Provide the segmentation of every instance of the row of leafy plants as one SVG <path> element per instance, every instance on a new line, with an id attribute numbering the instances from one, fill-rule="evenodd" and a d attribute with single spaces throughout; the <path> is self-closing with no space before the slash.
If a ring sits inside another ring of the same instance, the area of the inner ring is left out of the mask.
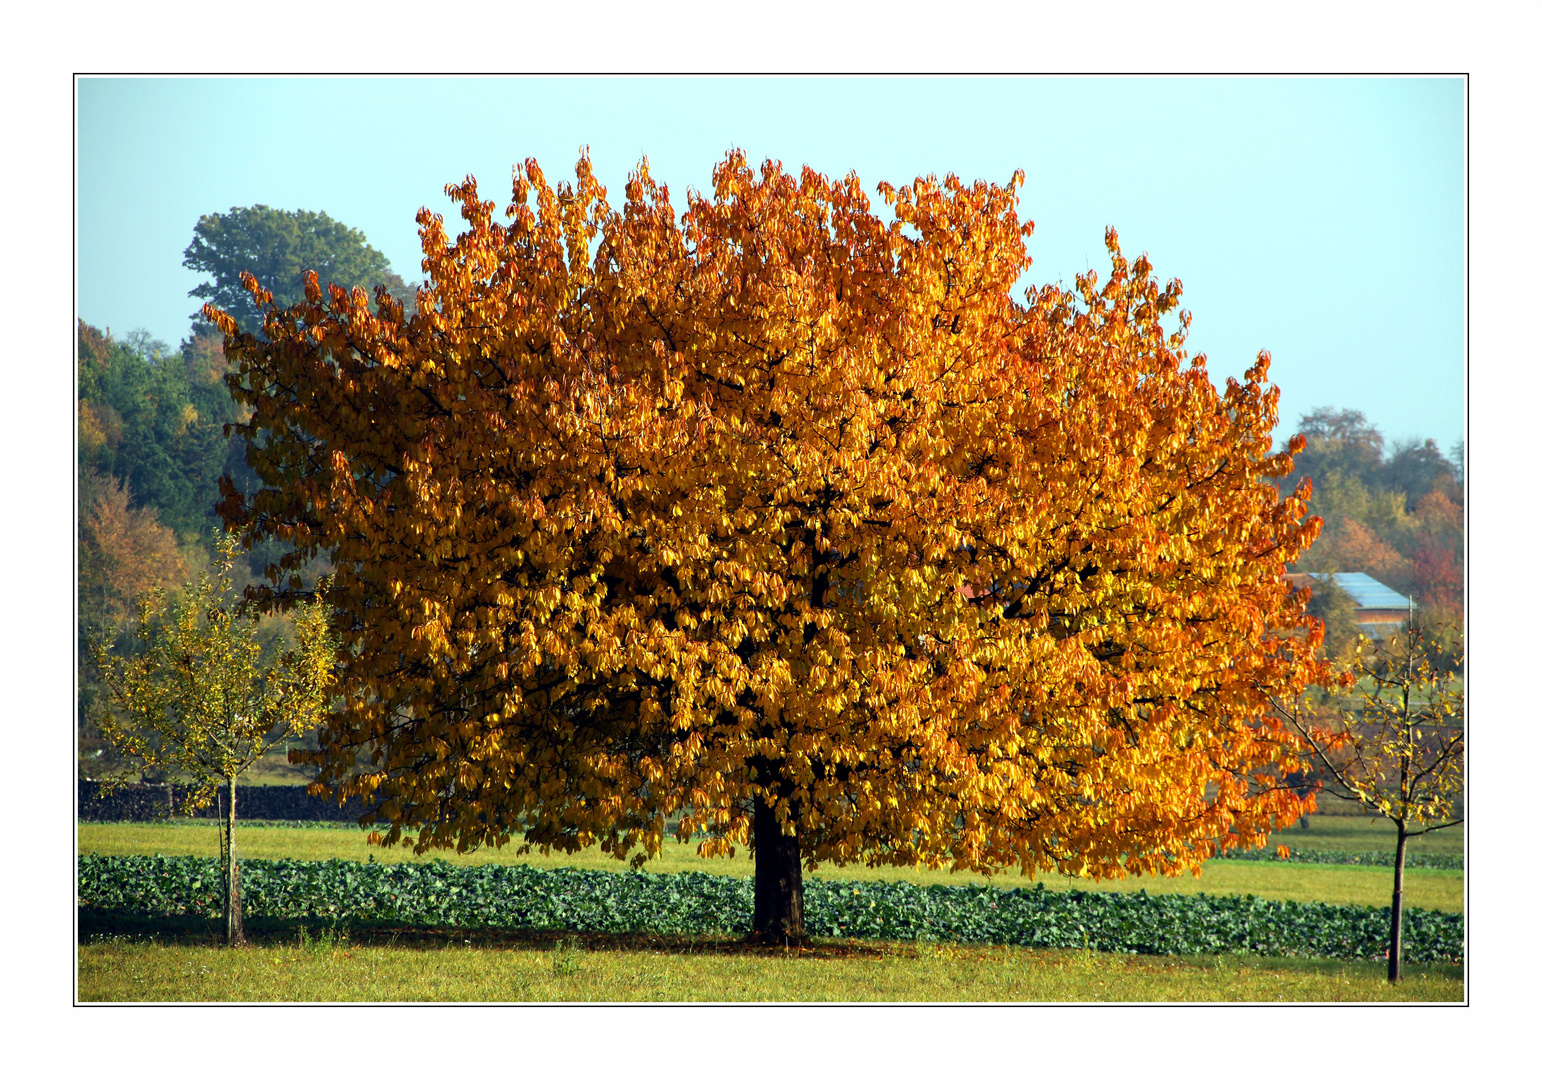
<path id="1" fill-rule="evenodd" d="M 1012 888 L 811 880 L 805 882 L 806 925 L 814 936 L 898 940 L 938 940 L 1169 955 L 1240 953 L 1344 959 L 1380 959 L 1386 950 L 1389 909 L 1214 896 L 1166 896 Z M 251 860 L 240 864 L 247 915 L 351 925 L 454 926 L 633 934 L 742 935 L 751 929 L 753 881 L 703 873 L 647 874 L 499 865 L 456 867 L 442 861 L 393 864 L 351 861 Z M 218 860 L 192 857 L 86 855 L 79 859 L 78 901 L 82 907 L 155 916 L 213 916 L 220 912 L 222 876 Z M 1405 913 L 1404 958 L 1418 963 L 1461 963 L 1465 922 L 1460 914 L 1411 909 Z"/>
<path id="2" fill-rule="evenodd" d="M 1343 851 L 1301 848 L 1288 848 L 1289 855 L 1282 859 L 1276 848 L 1263 849 L 1236 849 L 1217 857 L 1231 860 L 1262 861 L 1391 867 L 1395 865 L 1395 853 L 1383 851 Z M 1405 854 L 1405 868 L 1412 869 L 1464 870 L 1464 857 L 1460 855 L 1409 852 Z"/>

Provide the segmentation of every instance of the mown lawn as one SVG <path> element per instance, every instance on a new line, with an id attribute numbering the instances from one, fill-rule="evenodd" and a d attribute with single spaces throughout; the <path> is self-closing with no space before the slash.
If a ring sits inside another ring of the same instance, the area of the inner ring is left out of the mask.
<path id="1" fill-rule="evenodd" d="M 753 950 L 731 942 L 703 941 L 660 948 L 629 943 L 593 944 L 569 939 L 543 943 L 509 943 L 492 934 L 473 931 L 388 943 L 332 938 L 268 942 L 233 951 L 208 945 L 117 939 L 87 943 L 78 948 L 80 1001 L 303 1001 L 822 1002 L 1013 1001 L 1036 1002 L 1460 1002 L 1465 992 L 1459 968 L 1412 968 L 1402 984 L 1388 985 L 1382 964 L 1227 956 L 1196 958 L 1113 955 L 1081 951 L 942 944 L 829 943 L 807 950 Z"/>

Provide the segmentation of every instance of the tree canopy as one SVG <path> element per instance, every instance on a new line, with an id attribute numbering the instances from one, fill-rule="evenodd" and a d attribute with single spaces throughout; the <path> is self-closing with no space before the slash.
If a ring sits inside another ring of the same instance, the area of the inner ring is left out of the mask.
<path id="1" fill-rule="evenodd" d="M 1110 276 L 1010 295 L 1029 265 L 1015 188 L 931 178 L 878 188 L 892 219 L 875 214 L 858 180 L 751 167 L 735 152 L 680 215 L 643 163 L 615 211 L 583 159 L 574 184 L 550 185 L 533 159 L 517 170 L 506 226 L 470 180 L 448 188 L 467 225 L 452 243 L 437 215 L 418 214 L 428 279 L 410 318 L 398 301 L 307 280 L 304 298 L 286 308 L 248 280 L 266 315 L 267 341 L 212 305 L 204 311 L 224 333 L 261 491 L 226 486 L 220 511 L 248 539 L 293 542 L 254 598 L 272 608 L 305 598 L 297 571 L 329 553 L 345 707 L 322 732 L 323 778 L 374 800 L 389 843 L 413 834 L 418 848 L 526 841 L 565 851 L 597 842 L 619 857 L 656 853 L 671 815 L 707 856 L 750 844 L 757 853 L 756 933 L 782 941 L 801 935 L 801 863 L 857 861 L 1105 875 L 1189 870 L 1220 848 L 1254 842 L 1304 807 L 1281 774 L 1299 766 L 1300 741 L 1266 707 L 1324 675 L 1308 644 L 1322 634 L 1281 575 L 1316 534 L 1303 491 L 1276 492 L 1301 442 L 1271 451 L 1277 401 L 1266 356 L 1221 392 L 1184 349 L 1178 283 L 1158 284 L 1148 259 L 1127 260 L 1109 230 Z"/>
<path id="2" fill-rule="evenodd" d="M 261 333 L 260 310 L 241 284 L 241 274 L 251 273 L 282 307 L 303 299 L 305 273 L 315 271 L 323 283 L 334 283 L 344 288 L 385 286 L 391 294 L 410 306 L 413 300 L 404 282 L 391 268 L 385 256 L 368 244 L 363 233 L 339 223 L 323 212 L 279 210 L 260 204 L 202 216 L 196 226 L 194 238 L 184 252 L 184 266 L 211 277 L 188 294 L 219 306 L 250 332 Z"/>

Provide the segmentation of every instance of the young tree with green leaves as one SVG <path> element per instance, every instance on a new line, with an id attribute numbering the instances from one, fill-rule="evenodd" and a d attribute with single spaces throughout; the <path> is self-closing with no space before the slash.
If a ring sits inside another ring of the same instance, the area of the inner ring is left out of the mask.
<path id="1" fill-rule="evenodd" d="M 1403 635 L 1376 642 L 1363 637 L 1346 666 L 1350 678 L 1321 708 L 1276 702 L 1276 707 L 1309 746 L 1323 775 L 1332 782 L 1324 790 L 1390 820 L 1397 828 L 1388 956 L 1388 980 L 1396 983 L 1401 977 L 1403 882 L 1407 842 L 1412 838 L 1461 823 L 1464 773 L 1464 694 L 1460 677 L 1461 656 L 1444 664 L 1428 628 L 1415 621 Z M 1461 633 L 1456 634 L 1455 651 L 1461 653 Z M 1328 713 L 1335 722 L 1325 726 L 1322 713 Z"/>
<path id="2" fill-rule="evenodd" d="M 295 610 L 296 647 L 265 661 L 256 618 L 243 615 L 236 605 L 231 573 L 241 545 L 231 537 L 219 539 L 216 571 L 185 587 L 182 599 L 168 603 L 157 588 L 142 595 L 131 656 L 114 655 L 105 637 L 92 644 L 91 657 L 110 693 L 97 722 L 119 755 L 140 769 L 156 768 L 190 777 L 199 785 L 183 807 L 190 812 L 220 797 L 221 848 L 227 945 L 243 945 L 242 910 L 235 837 L 237 778 L 279 743 L 319 726 L 329 709 L 335 647 L 321 598 Z M 130 781 L 126 774 L 108 779 L 108 790 Z"/>

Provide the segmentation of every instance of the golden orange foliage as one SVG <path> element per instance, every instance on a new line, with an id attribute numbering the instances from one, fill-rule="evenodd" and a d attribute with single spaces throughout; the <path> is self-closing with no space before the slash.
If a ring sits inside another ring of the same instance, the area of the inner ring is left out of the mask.
<path id="1" fill-rule="evenodd" d="M 1375 534 L 1371 529 L 1352 518 L 1346 518 L 1334 536 L 1324 538 L 1313 553 L 1318 562 L 1345 568 L 1352 567 L 1359 571 L 1397 580 L 1405 579 L 1409 571 L 1409 560 Z"/>
<path id="2" fill-rule="evenodd" d="M 1178 309 L 1179 284 L 1157 285 L 1148 259 L 1126 260 L 1110 230 L 1111 277 L 1009 295 L 1029 265 L 1015 188 L 930 178 L 878 189 L 890 213 L 875 214 L 857 179 L 752 167 L 736 151 L 679 213 L 643 163 L 613 210 L 584 158 L 574 184 L 550 185 L 533 159 L 517 170 L 505 225 L 469 179 L 448 189 L 467 224 L 452 242 L 438 216 L 419 213 L 426 282 L 410 320 L 395 299 L 309 285 L 304 303 L 267 313 L 264 342 L 207 308 L 224 333 L 263 491 L 245 499 L 227 484 L 221 512 L 251 541 L 279 537 L 296 545 L 257 596 L 271 606 L 300 596 L 298 570 L 329 552 L 347 706 L 323 734 L 325 781 L 377 799 L 389 843 L 414 833 L 418 848 L 503 842 L 511 835 L 565 851 L 596 842 L 620 857 L 658 852 L 671 815 L 713 855 L 749 841 L 755 799 L 769 804 L 808 862 L 1012 867 L 1098 876 L 1191 869 L 1221 846 L 1255 844 L 1304 805 L 1279 775 L 1298 764 L 1299 741 L 1265 707 L 1324 675 L 1295 637 L 1318 635 L 1281 575 L 1316 535 L 1303 490 L 1282 499 L 1265 480 L 1289 473 L 1293 451 L 1271 451 L 1278 392 L 1267 385 L 1268 355 L 1221 392 L 1159 320 Z"/>
<path id="3" fill-rule="evenodd" d="M 79 516 L 80 550 L 78 564 L 79 595 L 89 622 L 117 621 L 133 613 L 137 596 L 151 589 L 167 587 L 183 573 L 184 567 L 174 533 L 160 523 L 153 507 L 133 507 L 127 484 L 121 479 L 103 476 L 88 466 L 83 472 L 79 486 L 80 510 Z M 83 401 L 80 405 L 83 444 L 92 430 L 85 421 L 95 415 Z"/>
<path id="4" fill-rule="evenodd" d="M 1464 527 L 1464 519 L 1462 507 L 1451 500 L 1445 492 L 1435 489 L 1421 497 L 1415 510 L 1415 520 L 1420 531 L 1427 533 L 1438 542 L 1461 550 L 1461 539 Z"/>

